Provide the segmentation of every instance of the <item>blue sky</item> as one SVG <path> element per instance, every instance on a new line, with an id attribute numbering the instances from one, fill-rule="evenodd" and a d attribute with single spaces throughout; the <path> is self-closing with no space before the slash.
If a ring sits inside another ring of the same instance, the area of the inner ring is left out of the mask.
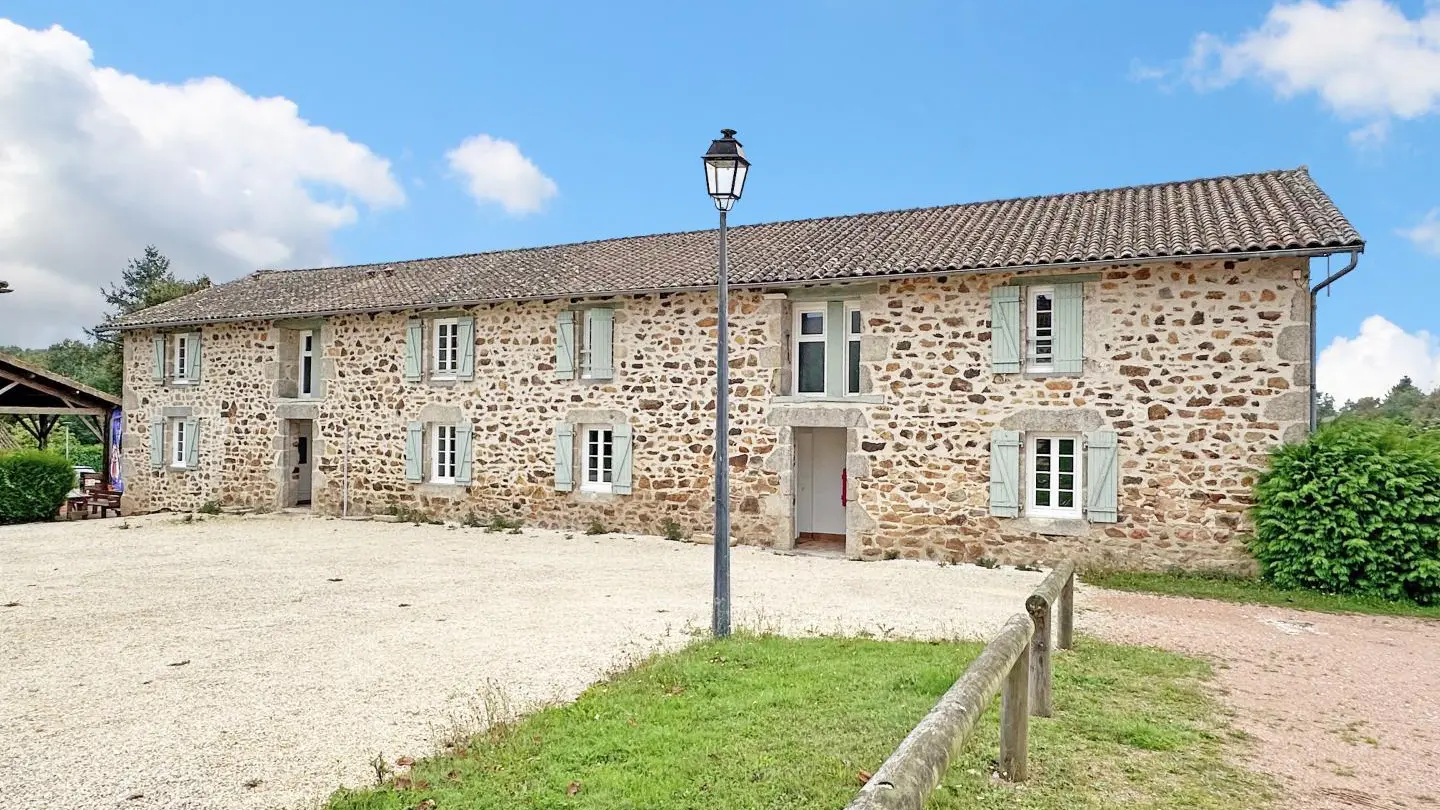
<path id="1" fill-rule="evenodd" d="M 55 225 L 55 239 L 96 241 L 92 254 L 61 255 L 52 247 L 9 260 L 38 280 L 39 268 L 87 287 L 153 240 L 187 273 L 232 278 L 263 257 L 282 265 L 396 259 L 713 226 L 697 158 L 721 125 L 737 128 L 755 165 L 732 222 L 741 223 L 1048 193 L 1305 165 L 1369 241 L 1359 270 L 1322 303 L 1320 341 L 1364 339 L 1331 356 L 1334 380 L 1348 380 L 1390 354 L 1406 355 L 1394 368 L 1440 385 L 1434 297 L 1440 290 L 1440 225 L 1423 226 L 1440 201 L 1440 79 L 1411 75 L 1440 64 L 1440 6 L 1361 0 L 1338 4 L 1161 3 L 814 2 L 703 4 L 412 4 L 383 13 L 336 2 L 240 4 L 9 1 L 3 14 L 31 33 L 56 25 L 90 46 L 92 67 L 134 77 L 139 88 L 219 77 L 241 98 L 286 98 L 296 106 L 271 134 L 253 110 L 230 122 L 226 98 L 153 98 L 136 88 L 104 90 L 107 114 L 173 116 L 193 129 L 197 104 L 214 131 L 171 142 L 163 131 L 138 139 L 165 146 L 152 172 L 161 179 L 147 195 L 143 175 L 101 195 L 70 189 L 75 199 L 107 198 L 130 226 L 109 232 L 106 210 L 85 211 Z M 223 179 L 241 171 L 259 213 L 232 199 L 208 213 L 200 203 L 156 201 L 179 176 Z M 46 103 L 43 115 L 22 105 L 61 90 L 5 93 L 5 60 L 0 56 L 0 134 L 22 114 L 32 138 L 47 114 L 60 119 L 72 105 Z M 468 192 L 469 177 L 446 155 L 481 134 L 489 137 L 472 170 L 517 174 L 481 179 L 478 197 Z M 335 149 L 302 145 L 317 127 L 362 153 L 317 173 L 309 168 Z M 76 325 L 49 316 L 44 326 L 0 342 L 48 339 Z M 31 75 L 61 58 L 41 48 L 10 68 Z M 94 158 L 84 172 L 63 172 L 68 184 L 110 177 L 104 158 Z M 1418 62 L 1386 64 L 1398 41 Z M 1366 319 L 1376 314 L 1399 329 L 1377 332 Z M 285 223 L 265 223 L 288 205 L 298 206 Z M 270 148 L 286 152 L 273 169 L 265 163 Z M 206 253 L 218 242 L 228 246 L 223 260 Z M 297 193 L 324 205 L 316 212 Z"/>

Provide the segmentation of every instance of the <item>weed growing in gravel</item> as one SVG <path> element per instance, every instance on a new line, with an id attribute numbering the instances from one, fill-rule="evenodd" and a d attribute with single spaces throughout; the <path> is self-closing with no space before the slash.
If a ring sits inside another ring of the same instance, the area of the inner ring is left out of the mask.
<path id="1" fill-rule="evenodd" d="M 511 518 L 495 512 L 490 519 L 487 528 L 490 532 L 496 532 L 505 531 L 514 534 L 519 534 L 520 530 L 523 526 L 523 522 L 518 518 Z"/>
<path id="2" fill-rule="evenodd" d="M 887 549 L 882 553 L 882 558 L 887 561 L 898 559 L 900 556 L 900 552 L 896 549 Z"/>
<path id="3" fill-rule="evenodd" d="M 975 560 L 975 564 L 980 567 L 988 569 L 994 569 L 998 567 L 998 562 L 993 557 L 983 556 Z"/>
<path id="4" fill-rule="evenodd" d="M 672 541 L 679 542 L 688 539 L 688 534 L 682 525 L 672 519 L 667 519 L 662 525 L 662 532 L 665 539 Z"/>
<path id="5" fill-rule="evenodd" d="M 428 513 L 410 506 L 396 503 L 388 506 L 385 511 L 388 515 L 395 517 L 400 522 L 412 523 L 417 526 L 427 523 L 431 523 L 435 521 Z"/>
<path id="6" fill-rule="evenodd" d="M 485 526 L 484 522 L 474 510 L 469 510 L 463 517 L 460 522 L 462 527 L 467 528 L 481 528 Z"/>
<path id="7" fill-rule="evenodd" d="M 604 523 L 597 519 L 591 521 L 590 525 L 587 529 L 586 534 L 592 536 L 609 534 L 610 530 L 606 527 Z"/>
<path id="8" fill-rule="evenodd" d="M 1015 570 L 1027 572 L 1039 572 L 1043 569 L 1037 564 L 1032 563 L 1030 564 L 1019 564 L 1015 566 Z"/>
<path id="9" fill-rule="evenodd" d="M 217 515 L 221 514 L 221 507 L 217 500 L 208 500 L 195 510 L 197 513 L 207 515 Z"/>
<path id="10" fill-rule="evenodd" d="M 387 778 L 393 774 L 393 770 L 384 756 L 382 752 L 377 752 L 370 763 L 375 775 L 376 787 L 383 786 Z"/>
<path id="11" fill-rule="evenodd" d="M 113 528 L 123 530 L 127 530 L 133 527 L 127 521 L 123 521 Z"/>

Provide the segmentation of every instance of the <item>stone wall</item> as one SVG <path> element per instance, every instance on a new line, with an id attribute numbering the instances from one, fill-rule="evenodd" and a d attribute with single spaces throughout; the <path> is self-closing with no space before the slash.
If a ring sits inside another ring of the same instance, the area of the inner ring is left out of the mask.
<path id="1" fill-rule="evenodd" d="M 793 538 L 791 437 L 796 426 L 847 426 L 851 488 L 847 550 L 856 557 L 896 556 L 1029 562 L 1074 555 L 1097 562 L 1146 567 L 1232 565 L 1245 559 L 1240 545 L 1254 475 L 1269 448 L 1304 434 L 1308 353 L 1305 259 L 1169 263 L 1106 269 L 1085 286 L 1085 370 L 1077 376 L 993 375 L 989 365 L 989 292 L 1007 273 L 873 282 L 850 288 L 864 315 L 863 396 L 846 402 L 797 401 L 787 395 L 789 302 L 781 290 L 732 292 L 731 390 L 733 529 L 739 541 L 787 548 Z M 398 503 L 453 520 L 472 512 L 516 514 L 531 524 L 582 529 L 595 519 L 614 529 L 656 533 L 672 518 L 700 538 L 710 533 L 714 400 L 713 295 L 679 293 L 616 299 L 614 380 L 556 380 L 553 373 L 556 313 L 569 302 L 510 302 L 473 308 L 477 344 L 474 382 L 405 382 L 402 369 L 407 312 L 327 318 L 320 343 L 325 395 L 311 404 L 276 398 L 294 342 L 278 324 L 252 323 L 204 327 L 204 380 L 192 390 L 150 382 L 150 332 L 127 334 L 127 509 L 191 509 L 206 500 L 283 506 L 285 471 L 294 454 L 282 432 L 283 418 L 315 418 L 314 509 L 338 514 L 347 488 L 351 512 L 378 512 Z M 994 518 L 988 514 L 989 439 L 992 428 L 1052 429 L 1116 429 L 1120 440 L 1120 516 L 1117 524 Z M 633 495 L 554 491 L 554 425 L 623 417 L 635 432 Z M 404 425 L 454 413 L 466 414 L 475 426 L 474 481 L 467 487 L 409 483 L 404 479 Z M 190 407 L 202 421 L 200 470 L 151 472 L 147 447 L 149 417 L 163 407 Z"/>

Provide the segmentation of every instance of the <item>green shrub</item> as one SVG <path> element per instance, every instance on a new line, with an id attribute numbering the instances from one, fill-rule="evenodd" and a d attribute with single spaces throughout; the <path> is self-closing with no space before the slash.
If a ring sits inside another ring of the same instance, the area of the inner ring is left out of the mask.
<path id="1" fill-rule="evenodd" d="M 672 519 L 667 519 L 662 525 L 662 532 L 664 537 L 668 540 L 677 542 L 686 540 L 688 537 L 688 533 L 681 524 Z"/>
<path id="2" fill-rule="evenodd" d="M 1305 443 L 1280 448 L 1272 453 L 1270 469 L 1261 476 L 1256 488 L 1255 535 L 1249 546 L 1261 565 L 1262 576 L 1277 586 L 1427 603 L 1440 602 L 1440 433 L 1426 433 L 1397 423 L 1343 419 L 1322 428 Z"/>
<path id="3" fill-rule="evenodd" d="M 22 449 L 0 457 L 0 523 L 16 523 L 51 520 L 56 517 L 68 494 L 76 485 L 76 475 L 69 461 L 62 456 L 48 452 Z"/>
<path id="4" fill-rule="evenodd" d="M 71 465 L 86 466 L 103 474 L 106 473 L 103 461 L 103 447 L 97 443 L 93 445 L 83 445 L 71 447 L 69 453 Z"/>
<path id="5" fill-rule="evenodd" d="M 200 514 L 213 515 L 220 515 L 222 512 L 222 508 L 218 501 L 212 500 L 208 500 L 195 510 Z"/>
<path id="6" fill-rule="evenodd" d="M 586 534 L 591 536 L 608 534 L 610 531 L 606 525 L 598 519 L 593 519 L 587 529 Z"/>

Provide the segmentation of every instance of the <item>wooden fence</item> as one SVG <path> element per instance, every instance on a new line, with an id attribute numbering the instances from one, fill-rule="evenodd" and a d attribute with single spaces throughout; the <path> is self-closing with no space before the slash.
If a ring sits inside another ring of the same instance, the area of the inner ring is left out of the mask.
<path id="1" fill-rule="evenodd" d="M 1052 712 L 1051 637 L 1061 650 L 1073 646 L 1074 564 L 1068 561 L 1058 564 L 1025 603 L 1026 612 L 1015 614 L 868 781 L 846 810 L 922 810 L 930 794 L 940 784 L 952 758 L 964 747 L 980 718 L 998 692 L 1001 698 L 999 773 L 1012 783 L 1026 780 L 1028 768 L 1028 728 L 1030 715 L 1049 716 Z"/>

